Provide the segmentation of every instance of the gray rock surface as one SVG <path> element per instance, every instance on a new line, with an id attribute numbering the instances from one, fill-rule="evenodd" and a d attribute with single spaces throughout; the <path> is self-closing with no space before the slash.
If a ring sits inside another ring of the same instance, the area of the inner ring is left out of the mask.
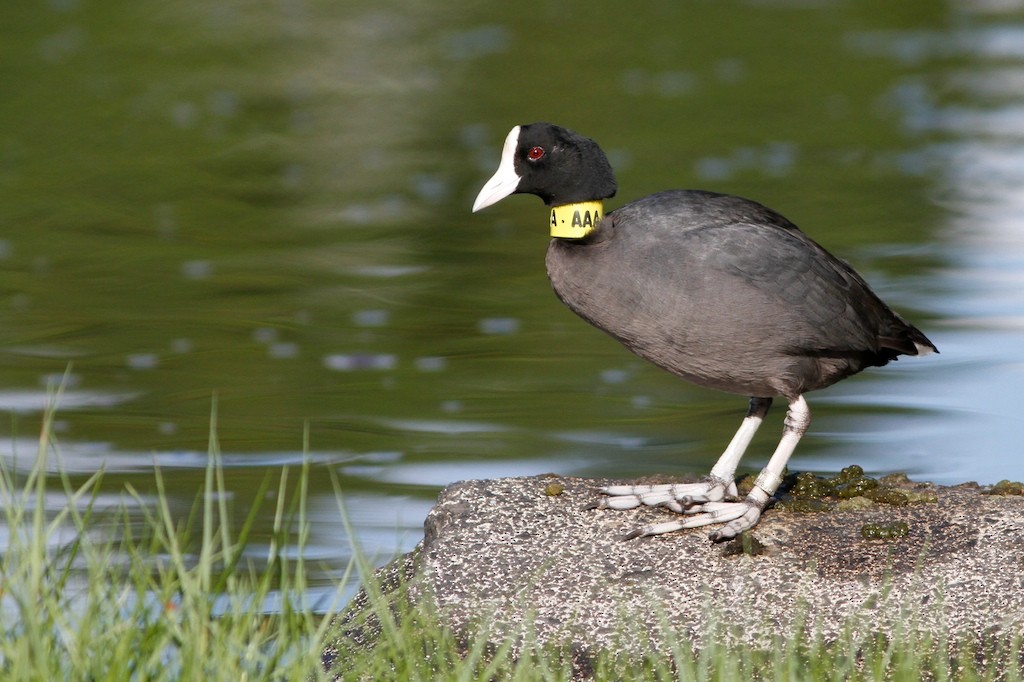
<path id="1" fill-rule="evenodd" d="M 425 536 L 417 550 L 378 571 L 388 586 L 404 580 L 412 600 L 438 610 L 453 628 L 467 632 L 485 622 L 492 638 L 520 637 L 528 626 L 540 641 L 571 642 L 574 648 L 663 649 L 673 637 L 687 637 L 697 643 L 713 628 L 715 637 L 760 646 L 782 637 L 813 633 L 828 641 L 844 633 L 892 632 L 893 624 L 910 611 L 915 628 L 944 638 L 1021 631 L 1024 616 L 1024 496 L 987 495 L 975 484 L 951 487 L 904 483 L 906 489 L 934 491 L 937 502 L 896 507 L 879 503 L 862 510 L 803 513 L 770 508 L 753 532 L 745 554 L 740 543 L 712 544 L 701 529 L 627 541 L 620 539 L 630 530 L 671 514 L 664 510 L 645 508 L 627 511 L 584 509 L 598 497 L 597 488 L 613 481 L 575 478 L 533 477 L 458 482 L 444 490 L 425 521 Z M 865 524 L 888 524 L 906 522 L 907 536 L 888 540 L 865 540 L 860 532 Z M 345 637 L 371 642 L 374 634 L 366 628 L 345 628 L 367 599 L 362 594 L 339 620 Z"/>

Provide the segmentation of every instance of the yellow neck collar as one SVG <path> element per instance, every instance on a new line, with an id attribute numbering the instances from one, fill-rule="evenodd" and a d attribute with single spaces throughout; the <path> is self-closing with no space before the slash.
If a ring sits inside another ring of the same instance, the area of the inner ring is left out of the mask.
<path id="1" fill-rule="evenodd" d="M 594 230 L 598 222 L 604 217 L 603 201 L 598 200 L 555 206 L 551 208 L 549 224 L 551 237 L 579 239 L 584 237 Z"/>

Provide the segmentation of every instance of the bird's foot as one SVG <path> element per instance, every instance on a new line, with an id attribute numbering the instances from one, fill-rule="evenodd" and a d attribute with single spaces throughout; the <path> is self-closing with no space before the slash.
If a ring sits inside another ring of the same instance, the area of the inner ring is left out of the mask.
<path id="1" fill-rule="evenodd" d="M 737 500 L 737 490 L 734 482 L 712 476 L 700 482 L 692 484 L 673 484 L 610 486 L 600 489 L 606 496 L 589 507 L 600 509 L 631 509 L 642 505 L 662 507 L 683 515 L 680 519 L 644 526 L 628 533 L 624 539 L 663 534 L 685 529 L 721 523 L 725 525 L 708 536 L 715 542 L 733 538 L 756 525 L 766 504 L 770 498 L 762 489 L 755 487 L 747 497 Z"/>
<path id="2" fill-rule="evenodd" d="M 735 481 L 709 476 L 700 482 L 689 484 L 622 485 L 602 487 L 600 492 L 606 495 L 588 508 L 625 510 L 641 506 L 664 507 L 678 513 L 687 514 L 695 514 L 705 511 L 701 508 L 708 503 L 719 502 L 727 498 L 735 498 L 737 494 Z"/>
<path id="3" fill-rule="evenodd" d="M 676 520 L 646 525 L 629 532 L 624 539 L 664 534 L 679 530 L 721 523 L 726 524 L 708 535 L 709 539 L 714 542 L 731 539 L 755 526 L 759 520 L 766 503 L 749 497 L 742 500 L 731 502 L 709 502 L 689 509 L 684 517 Z"/>

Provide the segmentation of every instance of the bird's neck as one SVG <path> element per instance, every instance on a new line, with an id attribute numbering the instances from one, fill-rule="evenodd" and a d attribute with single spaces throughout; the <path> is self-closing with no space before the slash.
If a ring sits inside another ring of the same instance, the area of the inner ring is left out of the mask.
<path id="1" fill-rule="evenodd" d="M 560 205 L 551 207 L 549 223 L 551 237 L 573 239 L 580 239 L 585 237 L 593 231 L 604 215 L 603 201 L 598 200 Z"/>

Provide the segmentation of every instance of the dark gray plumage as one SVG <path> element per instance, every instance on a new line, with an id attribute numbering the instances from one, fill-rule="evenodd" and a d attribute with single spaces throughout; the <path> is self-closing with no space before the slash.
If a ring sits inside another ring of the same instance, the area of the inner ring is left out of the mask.
<path id="1" fill-rule="evenodd" d="M 650 195 L 608 214 L 595 232 L 585 240 L 552 240 L 545 263 L 555 292 L 575 313 L 613 336 L 642 357 L 694 383 L 727 392 L 762 397 L 780 395 L 789 398 L 830 385 L 871 365 L 882 366 L 900 354 L 918 354 L 918 344 L 934 349 L 924 335 L 888 308 L 849 265 L 835 258 L 780 215 L 753 201 L 709 192 L 679 190 Z"/>
<path id="2" fill-rule="evenodd" d="M 642 504 L 662 506 L 685 515 L 682 520 L 648 526 L 629 534 L 633 537 L 716 523 L 728 523 L 711 536 L 714 540 L 732 537 L 756 524 L 767 501 L 780 484 L 782 470 L 811 419 L 803 394 L 832 384 L 871 366 L 882 366 L 902 355 L 920 355 L 938 351 L 925 335 L 890 309 L 848 264 L 836 258 L 777 212 L 748 199 L 698 190 L 676 190 L 650 195 L 607 214 L 588 235 L 552 239 L 545 262 L 554 291 L 569 308 L 640 356 L 690 382 L 751 398 L 746 420 L 705 481 L 694 485 L 612 486 L 597 507 L 624 509 Z M 498 171 L 480 192 L 473 209 L 477 211 L 512 193 L 533 193 L 555 208 L 614 196 L 617 184 L 604 154 L 594 141 L 555 125 L 538 123 L 514 127 L 507 137 Z M 735 467 L 775 396 L 784 396 L 790 403 L 781 442 L 747 498 L 735 502 Z"/>

